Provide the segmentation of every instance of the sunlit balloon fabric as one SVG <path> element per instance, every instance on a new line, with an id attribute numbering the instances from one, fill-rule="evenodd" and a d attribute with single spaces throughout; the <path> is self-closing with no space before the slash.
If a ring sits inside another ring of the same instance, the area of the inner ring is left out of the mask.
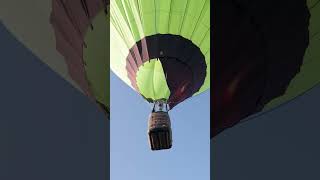
<path id="1" fill-rule="evenodd" d="M 109 103 L 109 37 L 108 35 L 109 31 L 107 13 L 108 2 L 104 0 L 52 0 L 52 11 L 50 20 L 54 29 L 56 41 L 56 48 L 65 58 L 66 63 L 67 63 L 70 76 L 77 82 L 84 92 L 98 102 L 104 109 L 108 111 Z"/>
<path id="2" fill-rule="evenodd" d="M 111 0 L 110 5 L 111 22 L 110 26 L 111 66 L 112 71 L 118 76 L 127 84 L 141 94 L 144 98 L 150 102 L 162 99 L 167 101 L 171 108 L 188 98 L 209 89 L 210 83 L 210 0 Z"/>

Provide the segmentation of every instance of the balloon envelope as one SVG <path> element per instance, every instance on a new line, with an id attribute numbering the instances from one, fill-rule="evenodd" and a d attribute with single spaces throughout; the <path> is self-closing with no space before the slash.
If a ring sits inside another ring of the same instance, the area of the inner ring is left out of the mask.
<path id="1" fill-rule="evenodd" d="M 166 0 L 156 1 L 142 0 L 138 1 L 130 0 L 126 1 L 118 0 L 113 0 L 110 4 L 111 23 L 110 26 L 111 48 L 111 70 L 118 76 L 128 85 L 144 97 L 147 101 L 152 102 L 159 100 L 166 100 L 171 108 L 186 99 L 209 89 L 210 83 L 210 0 L 191 0 L 187 1 L 177 0 Z"/>
<path id="2" fill-rule="evenodd" d="M 319 84 L 320 80 L 320 64 L 319 58 L 320 40 L 319 36 L 320 26 L 320 5 L 319 1 L 310 0 L 308 1 L 293 1 L 287 0 L 279 1 L 273 0 L 247 1 L 226 1 L 216 1 L 215 37 L 214 42 L 217 43 L 215 50 L 215 60 L 213 64 L 214 69 L 213 74 L 213 87 L 214 91 L 213 98 L 213 123 L 211 123 L 211 137 L 213 137 L 227 128 L 231 127 L 241 121 L 245 118 L 259 111 L 266 111 L 290 100 L 291 100 Z"/>

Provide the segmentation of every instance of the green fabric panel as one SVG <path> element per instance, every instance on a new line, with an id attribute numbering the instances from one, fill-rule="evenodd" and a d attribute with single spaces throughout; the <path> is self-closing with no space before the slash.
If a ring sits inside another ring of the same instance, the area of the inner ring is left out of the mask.
<path id="1" fill-rule="evenodd" d="M 319 0 L 307 0 L 307 5 L 309 9 L 310 10 L 312 10 L 315 6 L 316 8 L 317 3 L 319 3 Z"/>
<path id="2" fill-rule="evenodd" d="M 155 12 L 155 5 L 154 0 L 138 0 L 139 4 L 139 10 L 140 10 L 142 26 L 144 31 L 144 35 L 147 36 L 157 33 L 156 28 L 157 23 L 155 23 L 156 15 L 154 12 Z"/>
<path id="3" fill-rule="evenodd" d="M 312 41 L 316 41 L 319 39 L 320 27 L 320 23 L 318 22 L 320 19 L 320 3 L 317 4 L 315 3 L 319 1 L 317 0 L 309 0 L 308 2 L 308 6 L 313 8 L 310 10 L 311 15 L 309 23 L 310 23 L 309 27 L 310 45 L 311 46 L 316 46 L 311 44 L 315 43 Z M 310 47 L 312 48 L 308 48 L 306 52 L 305 57 L 304 63 L 308 63 L 308 61 L 312 60 L 314 55 L 314 48 Z"/>
<path id="4" fill-rule="evenodd" d="M 210 0 L 139 0 L 115 0 L 111 2 L 111 27 L 112 25 L 110 35 L 112 39 L 111 45 L 115 46 L 119 45 L 119 47 L 111 47 L 111 69 L 127 84 L 132 88 L 130 81 L 127 76 L 125 58 L 123 54 L 127 52 L 136 42 L 144 37 L 159 33 L 162 34 L 169 34 L 180 35 L 190 40 L 199 47 L 202 53 L 206 56 L 207 70 L 207 75 L 203 85 L 197 94 L 198 94 L 206 90 L 210 87 L 210 52 L 208 56 L 208 52 L 210 49 Z M 112 42 L 116 39 L 123 42 Z M 147 92 L 140 93 L 144 96 L 148 96 L 143 93 L 149 93 Z M 118 55 L 117 52 L 122 51 Z M 113 63 L 117 63 L 114 66 Z"/>
<path id="5" fill-rule="evenodd" d="M 138 27 L 141 23 L 139 21 L 135 21 L 141 18 L 138 17 L 140 16 L 136 16 L 138 12 L 135 6 L 135 4 L 132 4 L 132 1 L 124 1 L 123 5 L 124 5 L 125 8 L 126 18 L 128 24 L 129 30 L 130 28 L 131 35 L 134 41 L 135 42 L 141 39 L 141 35 L 139 34 Z"/>
<path id="6" fill-rule="evenodd" d="M 110 44 L 110 66 L 113 72 L 125 83 L 129 86 L 134 89 L 131 85 L 131 83 L 128 77 L 127 78 L 126 62 L 126 58 L 129 52 L 126 43 L 122 39 L 117 33 L 117 31 L 114 26 L 110 26 L 110 35 L 111 39 Z"/>
<path id="7" fill-rule="evenodd" d="M 161 99 L 168 99 L 170 95 L 170 91 L 166 81 L 166 79 L 162 66 L 161 62 L 158 60 L 153 59 L 149 62 L 144 63 L 144 65 L 140 67 L 137 73 L 137 84 L 140 92 L 145 98 L 150 99 L 156 100 Z"/>
<path id="8" fill-rule="evenodd" d="M 201 43 L 205 37 L 207 35 L 211 33 L 209 33 L 210 15 L 210 1 L 205 1 L 205 4 L 203 5 L 203 9 L 202 9 L 197 21 L 197 23 L 196 23 L 190 39 L 197 45 L 201 48 Z"/>
<path id="9" fill-rule="evenodd" d="M 201 43 L 208 32 L 210 27 L 210 0 L 163 0 L 159 1 L 145 0 L 129 0 L 125 1 L 121 0 L 115 0 L 111 2 L 111 9 L 115 10 L 111 12 L 112 16 L 112 23 L 115 25 L 119 32 L 124 32 L 124 29 L 130 29 L 128 34 L 132 35 L 136 41 L 146 36 L 158 33 L 169 33 L 179 35 L 192 40 L 197 46 Z M 135 42 L 131 41 L 127 43 L 128 47 L 132 47 Z M 137 31 L 141 27 L 144 33 Z M 128 39 L 130 37 L 126 36 L 124 40 Z"/>
<path id="10" fill-rule="evenodd" d="M 105 15 L 104 11 L 101 11 L 94 19 L 92 24 L 93 24 L 94 29 L 88 28 L 88 30 L 85 37 L 85 41 L 87 45 L 87 48 L 84 48 L 84 61 L 86 65 L 85 68 L 88 82 L 91 90 L 97 101 L 109 107 L 110 94 L 110 90 L 109 77 L 110 76 L 109 69 L 109 26 L 108 19 L 110 18 Z"/>
<path id="11" fill-rule="evenodd" d="M 157 32 L 163 34 L 167 34 L 169 31 L 169 22 L 170 12 L 171 0 L 163 1 L 159 0 L 161 1 L 155 1 L 156 5 L 156 22 L 159 22 L 156 24 L 157 28 Z"/>
<path id="12" fill-rule="evenodd" d="M 200 43 L 200 49 L 203 53 L 204 51 L 204 55 L 210 51 L 210 33 L 208 30 L 206 34 L 205 35 L 205 36 Z M 210 58 L 207 58 L 207 55 L 205 59 L 207 64 L 210 64 Z"/>
<path id="13" fill-rule="evenodd" d="M 320 3 L 316 4 L 316 0 L 309 0 L 308 3 L 309 8 L 314 7 L 310 11 L 311 14 L 309 28 L 310 41 L 304 57 L 304 62 L 299 72 L 296 76 L 290 83 L 285 94 L 280 97 L 275 99 L 266 105 L 265 110 L 272 108 L 294 98 L 307 91 L 316 85 L 320 83 L 320 70 L 319 72 L 320 66 Z"/>
<path id="14" fill-rule="evenodd" d="M 311 15 L 309 23 L 310 23 L 309 29 L 310 33 L 310 35 L 311 37 L 315 35 L 317 33 L 319 33 L 320 29 L 320 22 L 319 24 L 320 18 L 319 19 L 320 15 L 320 3 L 319 3 L 311 9 L 310 10 Z"/>
<path id="15" fill-rule="evenodd" d="M 174 0 L 172 3 L 171 7 L 171 11 L 169 31 L 170 34 L 181 34 L 181 32 L 182 26 L 184 22 L 183 20 L 184 18 L 186 13 L 185 13 L 188 3 L 188 1 L 182 0 Z"/>
<path id="16" fill-rule="evenodd" d="M 186 38 L 192 40 L 193 36 L 195 36 L 194 34 L 195 30 L 200 26 L 199 20 L 201 22 L 200 16 L 202 15 L 202 10 L 207 8 L 203 6 L 206 4 L 205 0 L 199 0 L 195 1 L 195 0 L 193 1 L 188 1 L 188 3 L 184 17 L 183 24 L 181 31 L 181 35 Z M 211 22 L 209 22 L 208 27 L 210 23 Z"/>
<path id="17" fill-rule="evenodd" d="M 125 41 L 126 44 L 128 49 L 136 42 L 132 33 L 130 29 L 129 23 L 127 18 L 128 18 L 125 10 L 124 7 L 120 1 L 111 1 L 111 5 L 110 12 L 112 14 L 111 17 L 111 24 L 116 28 L 118 33 L 114 34 L 110 34 L 111 38 L 112 37 L 120 35 L 122 37 L 122 41 Z M 119 4 L 120 2 L 120 5 L 116 5 Z"/>

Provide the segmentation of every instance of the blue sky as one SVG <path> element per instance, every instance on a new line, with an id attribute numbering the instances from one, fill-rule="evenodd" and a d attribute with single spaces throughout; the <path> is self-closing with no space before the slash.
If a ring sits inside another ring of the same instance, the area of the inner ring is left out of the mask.
<path id="1" fill-rule="evenodd" d="M 147 136 L 147 122 L 151 107 L 142 97 L 118 78 L 115 74 L 111 73 L 111 113 L 110 156 L 111 180 L 161 180 L 165 179 L 172 180 L 182 179 L 187 180 L 210 180 L 210 121 L 210 95 L 209 91 L 187 100 L 183 102 L 170 111 L 170 115 L 172 123 L 173 139 L 173 146 L 171 150 L 157 151 L 151 151 L 149 147 Z"/>

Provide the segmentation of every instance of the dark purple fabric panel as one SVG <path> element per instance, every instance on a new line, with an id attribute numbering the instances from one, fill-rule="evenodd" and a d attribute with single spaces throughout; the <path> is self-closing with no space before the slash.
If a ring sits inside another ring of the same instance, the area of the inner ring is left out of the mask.
<path id="1" fill-rule="evenodd" d="M 168 102 L 168 103 L 171 109 L 172 108 L 187 98 L 192 96 L 194 92 L 193 90 L 194 86 L 194 82 L 192 68 L 174 58 L 160 58 L 166 77 L 168 86 L 171 92 Z"/>
<path id="2" fill-rule="evenodd" d="M 54 28 L 59 34 L 56 33 L 56 36 L 60 36 L 64 39 L 70 44 L 72 48 L 76 50 L 78 54 L 82 54 L 82 44 L 83 40 L 82 36 L 74 24 L 74 22 L 69 18 L 70 16 L 70 12 L 65 11 L 65 6 L 62 2 L 58 0 L 59 1 L 53 1 L 52 11 L 51 18 L 51 22 Z M 61 44 L 57 44 L 58 48 Z"/>
<path id="3" fill-rule="evenodd" d="M 231 127 L 250 115 L 254 113 L 262 110 L 265 105 L 273 99 L 284 94 L 290 82 L 299 71 L 308 42 L 308 28 L 309 14 L 305 0 L 292 1 L 288 0 L 243 0 L 218 0 L 214 2 L 215 9 L 213 19 L 215 28 L 213 38 L 214 47 L 213 60 L 213 71 L 212 85 L 213 91 L 211 133 L 211 138 L 215 136 L 227 128 Z"/>
<path id="4" fill-rule="evenodd" d="M 55 30 L 56 35 L 57 49 L 60 52 L 64 52 L 64 55 L 65 59 L 69 59 L 69 61 L 66 61 L 67 66 L 70 77 L 80 86 L 83 91 L 89 95 L 90 91 L 89 90 L 88 84 L 86 81 L 85 77 L 81 76 L 81 75 L 85 73 L 84 70 L 84 66 L 81 65 L 81 63 L 77 62 L 77 60 L 82 59 L 82 55 L 80 56 L 71 45 L 71 44 L 66 41 L 66 38 L 65 40 L 61 34 L 60 36 L 60 31 L 57 31 Z M 69 51 L 64 51 L 67 50 Z"/>
<path id="5" fill-rule="evenodd" d="M 220 25 L 220 28 L 226 28 L 227 30 L 225 36 L 216 37 L 217 41 L 221 42 L 215 49 L 213 64 L 213 80 L 212 87 L 214 91 L 213 96 L 213 123 L 211 123 L 212 134 L 216 135 L 219 130 L 234 124 L 241 117 L 245 117 L 254 110 L 255 112 L 256 104 L 264 88 L 265 77 L 264 76 L 265 71 L 263 62 L 265 61 L 262 40 L 259 35 L 259 34 L 249 20 L 239 16 L 239 10 L 231 5 L 228 10 L 224 10 L 223 15 L 225 21 L 217 20 L 216 24 Z M 239 19 L 232 19 L 235 17 L 239 17 Z"/>

